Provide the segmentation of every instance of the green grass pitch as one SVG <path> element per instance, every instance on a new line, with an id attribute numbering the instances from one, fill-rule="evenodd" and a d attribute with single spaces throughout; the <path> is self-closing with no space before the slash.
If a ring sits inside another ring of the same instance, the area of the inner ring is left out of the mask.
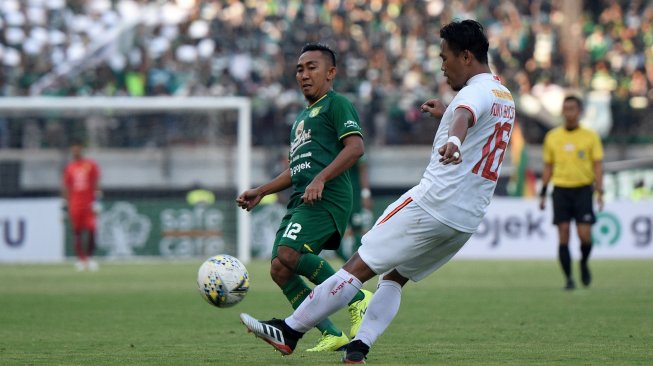
<path id="1" fill-rule="evenodd" d="M 251 289 L 245 300 L 233 308 L 219 310 L 205 302 L 196 290 L 195 275 L 202 260 L 192 261 L 153 261 L 120 263 L 104 262 L 97 273 L 76 273 L 70 263 L 54 265 L 0 265 L 0 365 L 334 365 L 340 362 L 341 353 L 306 353 L 319 337 L 317 331 L 308 332 L 293 355 L 282 357 L 269 346 L 246 332 L 237 316 L 242 311 L 261 318 L 288 316 L 290 307 L 269 277 L 267 261 L 250 262 Z M 567 292 L 562 290 L 563 281 L 556 261 L 480 261 L 454 260 L 426 280 L 405 285 L 400 312 L 368 356 L 368 364 L 375 365 L 649 365 L 653 363 L 653 261 L 593 261 L 594 282 L 590 288 Z M 331 318 L 341 327 L 348 330 L 347 312 L 342 310 Z M 374 289 L 374 279 L 365 288 Z"/>

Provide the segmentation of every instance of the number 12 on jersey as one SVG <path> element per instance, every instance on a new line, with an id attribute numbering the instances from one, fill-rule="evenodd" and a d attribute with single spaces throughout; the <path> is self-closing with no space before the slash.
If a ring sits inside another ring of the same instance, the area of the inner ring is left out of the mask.
<path id="1" fill-rule="evenodd" d="M 498 177 L 498 170 L 502 163 L 506 151 L 512 125 L 511 123 L 507 122 L 502 123 L 499 122 L 495 124 L 494 132 L 489 136 L 487 141 L 483 147 L 481 159 L 476 163 L 471 172 L 478 175 L 482 165 L 483 167 L 480 174 L 482 177 L 492 181 L 497 181 Z M 494 146 L 491 145 L 494 140 Z M 495 159 L 497 159 L 496 165 L 495 163 Z"/>

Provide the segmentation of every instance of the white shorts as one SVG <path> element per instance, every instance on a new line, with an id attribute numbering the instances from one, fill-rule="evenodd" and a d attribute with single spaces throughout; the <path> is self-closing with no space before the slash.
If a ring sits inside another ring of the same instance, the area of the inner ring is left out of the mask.
<path id="1" fill-rule="evenodd" d="M 395 269 L 404 277 L 416 282 L 424 278 L 449 261 L 463 246 L 473 234 L 456 230 L 440 222 L 417 205 L 407 193 L 393 203 L 389 205 L 370 231 L 365 234 L 362 239 L 362 245 L 358 250 L 360 257 L 376 274 L 380 275 Z"/>

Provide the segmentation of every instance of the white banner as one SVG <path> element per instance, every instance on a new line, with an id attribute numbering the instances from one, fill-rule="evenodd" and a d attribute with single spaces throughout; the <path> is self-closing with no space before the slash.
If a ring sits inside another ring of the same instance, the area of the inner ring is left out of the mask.
<path id="1" fill-rule="evenodd" d="M 64 232 L 62 202 L 60 198 L 43 198 L 41 199 L 0 199 L 0 262 L 45 262 L 62 261 L 64 257 Z"/>
<path id="2" fill-rule="evenodd" d="M 498 259 L 509 258 L 551 259 L 557 257 L 558 236 L 557 227 L 552 224 L 552 203 L 550 199 L 547 203 L 547 208 L 544 212 L 539 209 L 539 200 L 515 198 L 495 197 L 489 207 L 488 212 L 477 232 L 456 256 L 456 258 L 494 258 Z M 637 202 L 624 201 L 607 203 L 602 212 L 596 212 L 597 222 L 592 228 L 594 246 L 591 258 L 653 258 L 653 201 L 641 201 Z M 573 258 L 579 258 L 579 244 L 575 226 L 572 223 L 570 231 L 570 248 Z"/>

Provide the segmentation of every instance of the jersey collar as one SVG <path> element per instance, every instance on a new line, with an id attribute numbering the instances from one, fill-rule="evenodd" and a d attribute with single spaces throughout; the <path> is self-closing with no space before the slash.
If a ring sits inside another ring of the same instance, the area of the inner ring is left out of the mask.
<path id="1" fill-rule="evenodd" d="M 466 85 L 469 85 L 476 82 L 487 80 L 492 80 L 497 82 L 501 82 L 498 76 L 494 75 L 491 73 L 482 73 L 473 76 L 467 81 Z"/>
<path id="2" fill-rule="evenodd" d="M 311 104 L 306 107 L 306 109 L 310 109 L 326 97 L 331 93 L 331 90 L 328 90 L 326 94 L 319 98 L 318 100 Z"/>

